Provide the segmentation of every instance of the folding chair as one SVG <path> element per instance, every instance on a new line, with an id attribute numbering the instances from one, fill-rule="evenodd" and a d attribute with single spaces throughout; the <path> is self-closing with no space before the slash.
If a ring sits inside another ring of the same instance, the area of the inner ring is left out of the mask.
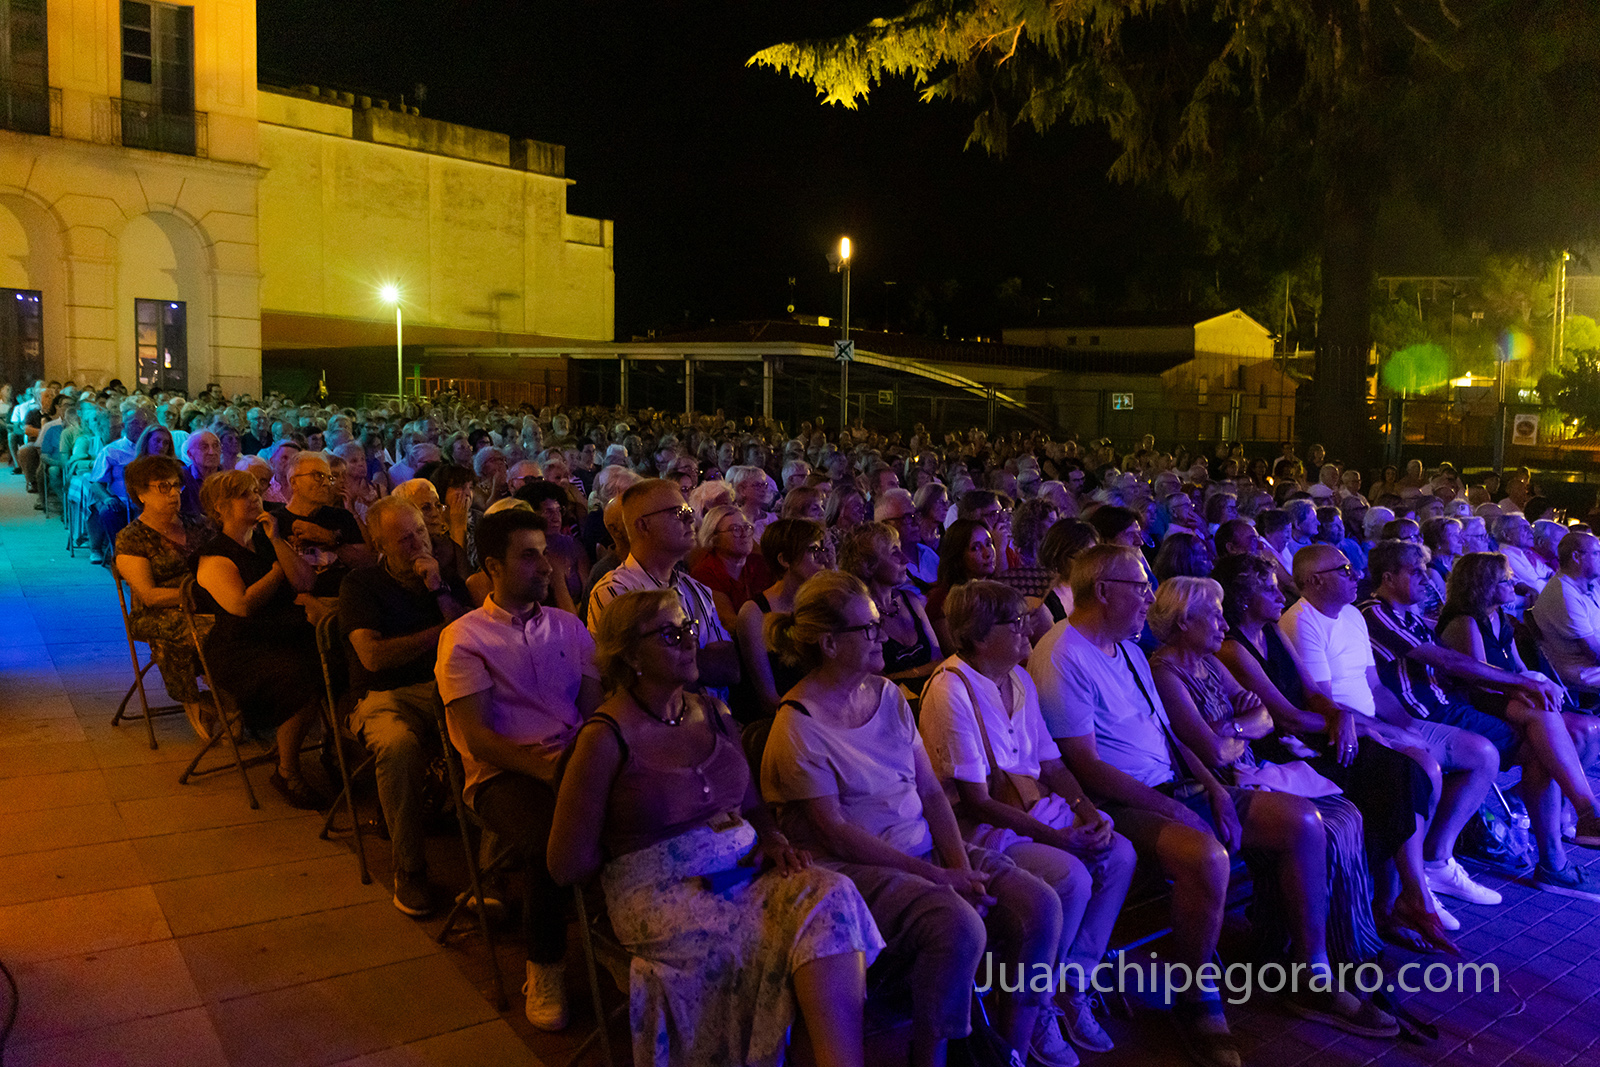
<path id="1" fill-rule="evenodd" d="M 144 684 L 144 677 L 155 663 L 153 657 L 141 665 L 136 647 L 136 639 L 132 632 L 130 604 L 131 589 L 126 588 L 113 556 L 109 569 L 115 585 L 134 673 L 134 678 L 113 717 L 111 725 L 116 726 L 125 719 L 131 719 L 132 715 L 127 713 L 128 706 L 133 696 L 137 693 L 146 723 L 150 749 L 157 749 L 158 745 L 153 726 L 153 717 L 184 713 L 184 708 L 179 704 L 170 704 L 153 708 L 149 705 Z"/>
<path id="2" fill-rule="evenodd" d="M 247 773 L 247 763 L 240 752 L 236 731 L 242 728 L 242 719 L 237 722 L 229 711 L 233 699 L 215 684 L 204 649 L 199 620 L 206 617 L 198 611 L 197 600 L 198 583 L 195 577 L 187 576 L 180 587 L 180 604 L 188 622 L 190 634 L 198 655 L 207 686 L 215 701 L 219 717 L 219 727 L 181 774 L 179 780 L 180 785 L 187 784 L 191 777 L 227 769 L 228 764 L 202 771 L 195 770 L 202 759 L 220 739 L 225 737 L 233 755 L 232 765 L 237 767 L 252 810 L 260 806 Z M 259 762 L 268 757 L 257 757 L 252 762 Z"/>
<path id="3" fill-rule="evenodd" d="M 470 897 L 459 899 L 448 914 L 444 926 L 436 937 L 437 944 L 444 944 L 462 907 L 475 901 L 479 928 L 487 948 L 494 981 L 494 1007 L 502 1013 L 509 1009 L 509 1002 L 492 932 L 490 928 L 482 885 L 484 871 L 479 868 L 477 845 L 472 834 L 475 828 L 480 835 L 492 831 L 464 800 L 464 775 L 457 752 L 450 738 L 442 702 L 436 709 L 437 725 L 449 778 L 453 803 L 456 812 L 469 878 Z M 509 858 L 510 849 L 504 849 L 489 865 L 488 871 L 496 870 Z"/>
<path id="4" fill-rule="evenodd" d="M 352 821 L 353 848 L 357 857 L 362 884 L 370 884 L 372 880 L 365 855 L 363 834 L 353 795 L 352 779 L 375 765 L 376 756 L 370 754 L 358 767 L 354 775 L 349 770 L 343 741 L 346 736 L 340 725 L 343 721 L 333 682 L 336 669 L 344 667 L 342 636 L 336 611 L 325 615 L 316 626 L 316 639 L 324 683 L 327 742 L 333 744 L 342 782 L 342 792 L 329 807 L 320 836 L 324 840 L 328 839 L 342 798 Z"/>
<path id="5" fill-rule="evenodd" d="M 610 1040 L 609 1028 L 612 1020 L 628 1007 L 628 974 L 630 954 L 601 923 L 604 917 L 603 911 L 590 918 L 583 885 L 576 885 L 574 892 L 580 939 L 583 948 L 596 1022 L 596 1029 L 580 1043 L 568 1060 L 567 1067 L 577 1064 L 597 1041 L 607 1067 L 617 1067 Z M 597 940 L 611 958 L 607 962 L 608 969 L 625 995 L 623 1001 L 608 1014 L 604 1009 L 599 981 L 595 945 Z"/>

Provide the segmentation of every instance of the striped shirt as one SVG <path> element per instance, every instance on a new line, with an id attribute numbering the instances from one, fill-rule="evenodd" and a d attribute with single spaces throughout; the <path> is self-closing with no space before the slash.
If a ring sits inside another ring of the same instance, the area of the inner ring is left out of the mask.
<path id="1" fill-rule="evenodd" d="M 711 590 L 682 570 L 675 568 L 667 584 L 657 581 L 631 555 L 624 563 L 609 572 L 596 583 L 590 595 L 587 608 L 587 623 L 591 634 L 597 636 L 600 619 L 606 606 L 621 595 L 634 591 L 672 588 L 677 592 L 685 615 L 697 624 L 699 646 L 703 648 L 715 643 L 733 640 L 716 613 Z"/>
<path id="2" fill-rule="evenodd" d="M 1380 679 L 1409 713 L 1418 718 L 1428 719 L 1442 712 L 1451 704 L 1429 665 L 1408 655 L 1415 648 L 1434 643 L 1434 632 L 1421 615 L 1399 610 L 1379 599 L 1375 598 L 1362 603 L 1361 610 L 1366 621 Z"/>

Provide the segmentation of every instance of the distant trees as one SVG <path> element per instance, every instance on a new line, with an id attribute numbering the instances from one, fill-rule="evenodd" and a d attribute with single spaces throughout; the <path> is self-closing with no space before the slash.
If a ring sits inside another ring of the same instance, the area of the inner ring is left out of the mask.
<path id="1" fill-rule="evenodd" d="M 1375 448 L 1362 399 L 1372 340 L 1373 255 L 1380 205 L 1403 191 L 1447 233 L 1490 250 L 1549 250 L 1600 230 L 1600 142 L 1593 120 L 1600 108 L 1600 6 L 1588 0 L 1396 0 L 1381 5 L 1322 0 L 923 0 L 834 38 L 773 45 L 750 60 L 811 81 L 825 102 L 854 106 L 888 78 L 909 78 L 925 98 L 955 101 L 974 109 L 969 144 L 1002 154 L 1014 126 L 1046 131 L 1058 122 L 1102 125 L 1121 149 L 1109 176 L 1163 187 L 1222 244 L 1286 264 L 1320 258 L 1317 378 L 1301 435 L 1325 441 L 1331 453 L 1356 462 L 1373 458 Z"/>

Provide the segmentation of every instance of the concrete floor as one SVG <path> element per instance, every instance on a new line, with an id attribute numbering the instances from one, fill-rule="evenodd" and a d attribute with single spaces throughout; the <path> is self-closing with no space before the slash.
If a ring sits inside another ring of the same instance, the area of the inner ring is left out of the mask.
<path id="1" fill-rule="evenodd" d="M 20 1015 L 7 1052 L 8 1065 L 153 1065 L 499 1065 L 565 1063 L 592 1018 L 579 964 L 569 967 L 575 1026 L 564 1036 L 539 1035 L 521 1017 L 521 952 L 508 930 L 498 955 L 511 985 L 511 1011 L 502 1018 L 490 1004 L 489 955 L 474 930 L 459 934 L 442 950 L 429 936 L 440 925 L 407 919 L 389 904 L 387 844 L 368 839 L 375 883 L 362 886 L 347 839 L 318 840 L 319 818 L 287 808 L 266 784 L 264 767 L 251 772 L 262 808 L 251 811 L 235 774 L 216 775 L 179 787 L 176 776 L 198 746 L 182 716 L 157 719 L 158 750 L 149 749 L 142 722 L 109 725 L 132 674 L 117 603 L 106 571 L 66 554 L 62 525 L 33 511 L 20 479 L 0 470 L 0 870 L 0 953 L 21 984 Z M 1555 897 L 1490 874 L 1483 879 L 1508 895 L 1501 908 L 1457 907 L 1467 959 L 1500 967 L 1499 993 L 1412 993 L 1405 1003 L 1442 1031 L 1428 1046 L 1365 1040 L 1291 1018 L 1266 995 L 1228 1011 L 1250 1063 L 1274 1067 L 1425 1063 L 1600 1065 L 1600 904 Z M 1133 1019 L 1108 1022 L 1118 1050 L 1084 1062 L 1101 1065 L 1184 1063 L 1165 1017 L 1137 1004 Z M 462 882 L 459 841 L 445 833 L 429 841 L 436 874 L 448 886 Z M 152 671 L 153 702 L 166 702 Z M 1391 950 L 1391 967 L 1413 958 Z"/>

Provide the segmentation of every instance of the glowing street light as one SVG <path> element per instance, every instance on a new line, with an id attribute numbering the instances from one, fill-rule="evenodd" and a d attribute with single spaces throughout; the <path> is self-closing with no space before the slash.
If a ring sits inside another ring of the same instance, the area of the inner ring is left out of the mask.
<path id="1" fill-rule="evenodd" d="M 395 309 L 397 358 L 397 406 L 403 403 L 404 394 L 403 333 L 401 295 L 398 286 L 392 283 L 382 285 L 379 294 L 384 303 L 393 304 Z"/>
<path id="2" fill-rule="evenodd" d="M 837 267 L 842 276 L 842 291 L 841 340 L 849 341 L 850 297 L 850 263 L 852 252 L 851 240 L 847 237 L 841 237 L 836 259 Z M 849 361 L 843 360 L 840 364 L 841 384 L 840 435 L 847 429 L 849 410 L 848 389 Z"/>

